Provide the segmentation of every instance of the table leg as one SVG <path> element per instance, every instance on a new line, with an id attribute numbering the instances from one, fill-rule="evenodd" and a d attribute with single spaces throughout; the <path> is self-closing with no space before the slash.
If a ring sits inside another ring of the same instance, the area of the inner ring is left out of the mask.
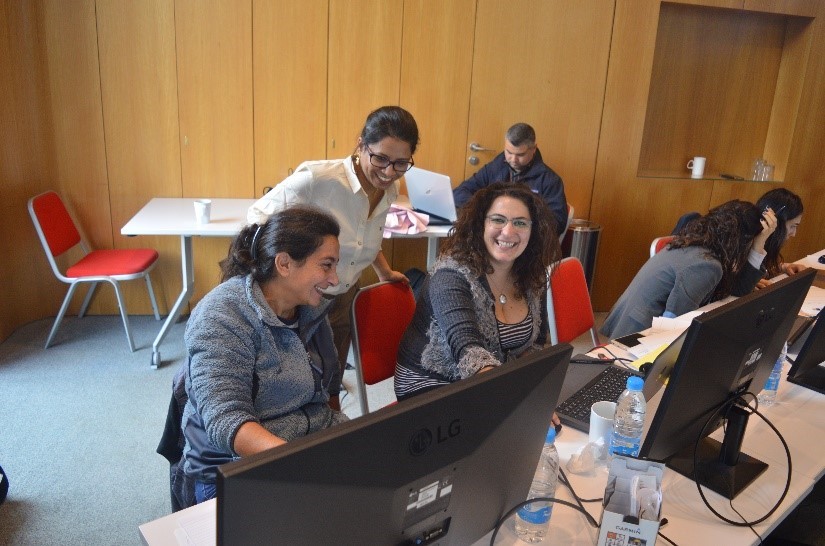
<path id="1" fill-rule="evenodd" d="M 163 325 L 153 344 L 151 367 L 156 370 L 161 364 L 161 358 L 159 348 L 160 344 L 168 332 L 169 328 L 176 322 L 180 315 L 182 307 L 188 303 L 194 290 L 194 267 L 192 255 L 192 245 L 191 236 L 181 235 L 181 242 L 182 284 L 182 290 Z"/>
<path id="2" fill-rule="evenodd" d="M 436 260 L 438 248 L 438 237 L 428 237 L 427 250 L 427 268 L 428 272 L 431 272 Z"/>

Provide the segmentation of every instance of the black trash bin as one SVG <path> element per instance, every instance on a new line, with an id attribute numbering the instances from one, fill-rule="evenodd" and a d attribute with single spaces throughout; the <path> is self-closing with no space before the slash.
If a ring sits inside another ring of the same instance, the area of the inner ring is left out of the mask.
<path id="1" fill-rule="evenodd" d="M 601 230 L 601 226 L 588 220 L 582 219 L 573 219 L 568 228 L 562 244 L 562 250 L 565 257 L 571 256 L 576 258 L 582 263 L 588 287 L 591 292 Z"/>

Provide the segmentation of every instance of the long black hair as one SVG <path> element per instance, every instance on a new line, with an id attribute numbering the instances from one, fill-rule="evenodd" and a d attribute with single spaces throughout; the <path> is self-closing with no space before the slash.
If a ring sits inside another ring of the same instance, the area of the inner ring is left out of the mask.
<path id="1" fill-rule="evenodd" d="M 747 261 L 748 254 L 755 236 L 761 232 L 761 212 L 754 204 L 740 200 L 732 200 L 713 208 L 705 215 L 691 221 L 676 235 L 669 245 L 671 249 L 695 246 L 703 247 L 711 257 L 719 261 L 723 270 L 723 275 L 714 294 L 714 299 L 719 299 L 730 295 L 734 279 Z"/>
<path id="2" fill-rule="evenodd" d="M 260 283 L 270 279 L 274 276 L 274 259 L 279 252 L 286 252 L 294 261 L 302 262 L 322 245 L 325 237 L 330 236 L 338 237 L 340 232 L 339 224 L 332 216 L 315 207 L 306 205 L 295 205 L 275 213 L 262 225 L 252 224 L 244 227 L 230 245 L 227 257 L 220 262 L 222 282 L 236 276 L 253 275 L 254 279 Z"/>
<path id="3" fill-rule="evenodd" d="M 782 258 L 780 250 L 787 238 L 788 229 L 787 222 L 800 216 L 803 212 L 803 206 L 801 198 L 796 194 L 784 188 L 776 188 L 765 193 L 756 203 L 757 208 L 762 211 L 769 207 L 774 211 L 777 219 L 777 227 L 765 243 L 766 256 L 763 262 L 767 269 L 768 277 L 772 277 L 782 273 L 781 268 Z"/>

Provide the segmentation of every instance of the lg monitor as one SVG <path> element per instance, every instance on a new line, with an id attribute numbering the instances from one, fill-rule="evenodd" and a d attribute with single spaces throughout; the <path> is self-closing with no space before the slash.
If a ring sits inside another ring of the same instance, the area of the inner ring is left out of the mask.
<path id="1" fill-rule="evenodd" d="M 787 377 L 790 382 L 797 384 L 818 392 L 825 394 L 825 368 L 823 364 L 825 360 L 825 319 L 821 310 L 807 335 L 796 357 L 793 361 Z"/>
<path id="2" fill-rule="evenodd" d="M 217 544 L 413 544 L 468 545 L 487 534 L 508 510 L 526 499 L 573 349 L 562 343 L 490 370 L 253 456 L 220 466 L 217 485 Z"/>
<path id="3" fill-rule="evenodd" d="M 767 468 L 767 464 L 739 451 L 749 411 L 736 401 L 747 392 L 755 394 L 762 390 L 815 277 L 815 270 L 807 270 L 740 298 L 694 318 L 689 328 L 681 351 L 674 366 L 640 451 L 640 456 L 665 462 L 673 469 L 728 498 L 733 498 Z M 707 436 L 718 428 L 723 420 L 727 421 L 725 438 L 721 443 Z"/>

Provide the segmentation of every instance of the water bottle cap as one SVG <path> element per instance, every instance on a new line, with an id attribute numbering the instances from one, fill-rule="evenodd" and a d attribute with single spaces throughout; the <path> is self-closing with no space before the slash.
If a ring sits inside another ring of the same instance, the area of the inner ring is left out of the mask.
<path id="1" fill-rule="evenodd" d="M 644 383 L 641 377 L 633 375 L 634 376 L 629 377 L 627 381 L 627 386 L 628 390 L 635 391 L 641 391 L 643 387 Z"/>
<path id="2" fill-rule="evenodd" d="M 554 442 L 556 435 L 555 426 L 551 425 L 547 433 L 545 443 L 550 443 Z"/>

